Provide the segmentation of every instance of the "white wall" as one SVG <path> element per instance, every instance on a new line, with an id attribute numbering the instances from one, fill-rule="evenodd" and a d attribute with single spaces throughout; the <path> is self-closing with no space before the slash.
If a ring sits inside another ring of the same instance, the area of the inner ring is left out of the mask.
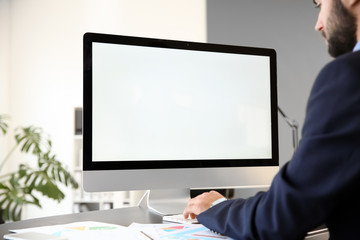
<path id="1" fill-rule="evenodd" d="M 73 136 L 74 126 L 73 111 L 75 106 L 82 106 L 82 35 L 87 31 L 128 35 L 197 41 L 206 41 L 206 7 L 205 0 L 74 0 L 0 0 L 0 10 L 4 4 L 10 12 L 9 21 L 0 11 L 0 36 L 8 36 L 7 30 L 2 28 L 7 22 L 10 27 L 10 57 L 5 57 L 7 42 L 0 41 L 1 62 L 8 59 L 4 65 L 0 64 L 1 77 L 1 100 L 0 111 L 8 111 L 16 125 L 34 125 L 41 126 L 52 138 L 54 151 L 59 159 L 69 166 L 73 166 Z M 60 205 L 50 200 L 42 200 L 43 209 L 29 207 L 23 214 L 24 219 L 29 218 L 68 213 L 72 211 L 71 190 L 65 189 L 67 197 Z M 10 68 L 9 75 L 6 74 L 7 63 Z"/>
<path id="2" fill-rule="evenodd" d="M 9 81 L 9 49 L 10 45 L 9 32 L 9 27 L 10 7 L 9 0 L 0 0 L 0 115 L 8 112 L 9 99 L 8 95 Z M 8 146 L 7 138 L 3 137 L 0 132 L 0 163 L 6 153 L 6 150 Z"/>
<path id="3" fill-rule="evenodd" d="M 9 49 L 10 45 L 9 40 L 9 20 L 10 14 L 9 16 L 10 6 L 8 0 L 0 0 L 0 115 L 8 111 L 8 97 L 9 75 L 8 77 L 9 71 Z"/>

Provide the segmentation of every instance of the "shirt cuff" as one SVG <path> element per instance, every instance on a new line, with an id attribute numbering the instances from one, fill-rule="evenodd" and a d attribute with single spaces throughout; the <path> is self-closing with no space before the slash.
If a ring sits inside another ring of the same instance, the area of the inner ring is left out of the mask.
<path id="1" fill-rule="evenodd" d="M 224 197 L 219 199 L 218 199 L 213 202 L 211 206 L 212 207 L 222 202 L 228 200 Z"/>

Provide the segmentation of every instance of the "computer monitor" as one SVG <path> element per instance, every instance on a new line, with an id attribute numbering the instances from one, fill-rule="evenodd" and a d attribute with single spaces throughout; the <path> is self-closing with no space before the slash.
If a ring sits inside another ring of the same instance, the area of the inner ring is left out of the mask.
<path id="1" fill-rule="evenodd" d="M 278 144 L 276 52 L 272 49 L 223 45 L 92 33 L 85 33 L 84 38 L 84 63 L 83 142 L 84 146 L 83 161 L 83 184 L 86 191 L 110 191 L 171 189 L 175 194 L 175 200 L 168 199 L 168 193 L 160 196 L 158 208 L 176 205 L 177 210 L 159 209 L 162 214 L 182 212 L 186 202 L 179 205 L 176 199 L 183 198 L 176 194 L 182 189 L 261 187 L 269 186 L 278 169 Z"/>

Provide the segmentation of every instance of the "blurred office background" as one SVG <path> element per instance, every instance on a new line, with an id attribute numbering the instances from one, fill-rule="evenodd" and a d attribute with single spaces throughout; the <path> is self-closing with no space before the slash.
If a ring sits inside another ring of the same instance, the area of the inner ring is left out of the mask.
<path id="1" fill-rule="evenodd" d="M 278 54 L 278 86 L 279 104 L 286 114 L 298 121 L 301 127 L 303 123 L 307 98 L 314 80 L 323 65 L 332 59 L 328 57 L 325 45 L 319 33 L 313 31 L 318 11 L 314 8 L 312 1 L 282 0 L 124 0 L 0 0 L 0 114 L 11 115 L 11 127 L 33 125 L 40 126 L 52 137 L 54 153 L 73 171 L 75 167 L 74 162 L 80 155 L 74 134 L 74 110 L 82 106 L 82 37 L 85 32 L 94 32 L 193 41 L 232 44 L 248 46 L 275 48 Z M 74 211 L 74 195 L 72 189 L 64 189 L 67 197 L 61 204 L 41 197 L 43 208 L 30 207 L 24 208 L 23 219 L 69 213 Z M 279 115 L 280 157 L 280 166 L 289 160 L 293 152 L 291 129 Z M 0 137 L 0 160 L 9 149 L 13 140 L 9 137 Z M 6 167 L 7 171 L 18 165 L 15 159 Z M 241 192 L 236 192 L 239 197 L 245 194 Z"/>

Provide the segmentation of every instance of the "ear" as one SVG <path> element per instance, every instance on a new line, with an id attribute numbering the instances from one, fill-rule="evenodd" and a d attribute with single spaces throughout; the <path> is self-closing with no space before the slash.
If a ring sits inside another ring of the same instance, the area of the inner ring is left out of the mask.
<path id="1" fill-rule="evenodd" d="M 359 4 L 360 2 L 360 0 L 342 0 L 343 4 L 348 7 L 354 7 L 354 6 Z"/>

